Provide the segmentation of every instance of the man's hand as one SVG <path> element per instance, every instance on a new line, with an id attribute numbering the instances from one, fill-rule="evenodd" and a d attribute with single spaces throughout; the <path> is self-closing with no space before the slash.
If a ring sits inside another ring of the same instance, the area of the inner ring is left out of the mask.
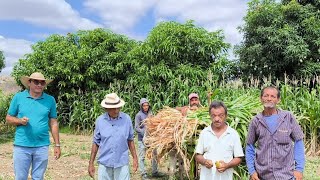
<path id="1" fill-rule="evenodd" d="M 136 172 L 138 167 L 138 159 L 137 158 L 133 158 L 133 172 Z"/>
<path id="2" fill-rule="evenodd" d="M 303 175 L 302 172 L 296 171 L 294 171 L 294 174 L 295 180 L 302 180 L 303 179 Z"/>
<path id="3" fill-rule="evenodd" d="M 218 172 L 222 173 L 223 172 L 227 169 L 229 168 L 227 163 L 226 163 L 223 161 L 219 161 L 219 166 L 216 166 L 216 167 L 218 171 Z"/>
<path id="4" fill-rule="evenodd" d="M 91 178 L 94 178 L 95 172 L 95 168 L 93 163 L 89 163 L 88 170 L 88 172 Z"/>
<path id="5" fill-rule="evenodd" d="M 60 158 L 61 154 L 61 151 L 60 146 L 55 146 L 54 149 L 54 156 L 56 160 Z"/>
<path id="6" fill-rule="evenodd" d="M 250 180 L 260 180 L 258 176 L 257 172 L 255 172 L 251 175 Z"/>
<path id="7" fill-rule="evenodd" d="M 29 118 L 25 117 L 21 118 L 20 117 L 21 123 L 20 121 L 21 125 L 27 125 L 27 124 L 29 120 Z"/>
<path id="8" fill-rule="evenodd" d="M 210 160 L 206 159 L 204 165 L 209 169 L 213 167 L 213 163 L 212 160 Z"/>
<path id="9" fill-rule="evenodd" d="M 183 106 L 181 110 L 182 116 L 186 116 L 189 109 L 189 107 L 185 106 L 184 108 Z"/>

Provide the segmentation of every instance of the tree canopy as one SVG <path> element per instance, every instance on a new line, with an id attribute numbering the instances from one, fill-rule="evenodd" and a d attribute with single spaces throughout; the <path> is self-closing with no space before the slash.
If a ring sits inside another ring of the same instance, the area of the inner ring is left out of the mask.
<path id="1" fill-rule="evenodd" d="M 131 102 L 125 108 L 132 112 L 141 97 L 159 100 L 154 105 L 155 109 L 159 109 L 164 105 L 173 106 L 188 104 L 187 95 L 191 92 L 197 92 L 204 95 L 215 82 L 220 80 L 228 64 L 226 57 L 227 49 L 231 46 L 224 42 L 222 31 L 210 32 L 200 27 L 195 26 L 191 20 L 184 24 L 175 22 L 163 22 L 154 27 L 145 40 L 141 42 L 130 39 L 123 35 L 116 34 L 108 30 L 100 29 L 70 33 L 65 36 L 59 35 L 52 35 L 44 41 L 38 42 L 32 46 L 33 52 L 27 55 L 16 64 L 12 74 L 18 82 L 21 76 L 30 74 L 35 71 L 43 72 L 48 77 L 54 79 L 53 83 L 48 87 L 47 92 L 55 96 L 58 100 L 59 111 L 63 119 L 63 123 L 72 124 L 77 121 L 78 113 L 83 117 L 87 116 L 88 121 L 94 120 L 91 113 L 85 114 L 87 109 L 97 112 L 101 109 L 98 101 L 108 92 L 118 92 L 120 96 Z"/>
<path id="2" fill-rule="evenodd" d="M 5 66 L 5 58 L 2 51 L 0 51 L 0 73 Z"/>
<path id="3" fill-rule="evenodd" d="M 300 76 L 310 76 L 320 73 L 320 67 L 319 63 L 320 53 L 320 13 L 319 8 L 311 3 L 304 3 L 293 0 L 289 1 L 287 0 L 280 3 L 274 0 L 254 0 L 249 3 L 248 12 L 244 19 L 245 23 L 240 29 L 244 36 L 244 41 L 237 47 L 236 52 L 239 56 L 241 70 L 244 76 L 248 76 L 252 75 L 255 77 L 269 76 L 279 78 L 283 77 L 285 72 L 289 76 L 293 75 Z"/>
<path id="4" fill-rule="evenodd" d="M 67 36 L 57 35 L 53 35 L 49 37 L 44 41 L 38 42 L 32 46 L 33 52 L 25 56 L 25 59 L 20 59 L 17 65 L 14 67 L 13 74 L 17 81 L 21 76 L 30 74 L 35 71 L 41 71 L 49 77 L 54 79 L 53 85 L 50 86 L 49 92 L 54 93 L 61 92 L 59 93 L 85 92 L 104 88 L 114 81 L 116 79 L 121 80 L 125 79 L 128 74 L 127 59 L 126 57 L 128 52 L 137 45 L 137 42 L 122 35 L 119 35 L 107 30 L 100 29 L 96 29 L 91 31 L 79 31 L 73 34 L 69 33 Z"/>

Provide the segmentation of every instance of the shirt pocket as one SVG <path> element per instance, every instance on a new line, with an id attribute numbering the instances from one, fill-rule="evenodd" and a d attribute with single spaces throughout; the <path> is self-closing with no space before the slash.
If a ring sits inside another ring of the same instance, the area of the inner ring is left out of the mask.
<path id="1" fill-rule="evenodd" d="M 292 141 L 290 137 L 290 131 L 286 129 L 278 129 L 275 135 L 276 135 L 275 138 L 276 142 L 279 144 L 287 144 L 292 143 Z"/>

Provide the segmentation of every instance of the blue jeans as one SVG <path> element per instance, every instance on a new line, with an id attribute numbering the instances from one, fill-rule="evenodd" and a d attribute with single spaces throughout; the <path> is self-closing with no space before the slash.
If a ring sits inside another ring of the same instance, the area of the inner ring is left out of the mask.
<path id="1" fill-rule="evenodd" d="M 44 174 L 46 170 L 48 162 L 48 156 L 49 146 L 35 147 L 30 147 L 14 146 L 14 150 L 13 155 L 14 166 L 15 180 L 27 180 L 30 167 L 31 166 L 32 167 L 31 172 L 31 174 L 32 180 L 43 180 Z"/>
<path id="2" fill-rule="evenodd" d="M 141 175 L 142 175 L 146 174 L 145 165 L 145 158 L 146 148 L 143 142 L 142 141 L 138 141 L 138 148 L 139 168 Z M 153 174 L 158 172 L 158 167 L 156 158 L 157 154 L 156 149 L 153 151 L 152 166 L 152 172 Z"/>
<path id="3" fill-rule="evenodd" d="M 130 166 L 126 165 L 117 168 L 107 167 L 103 165 L 99 164 L 98 171 L 98 180 L 130 180 L 130 176 L 129 167 Z"/>

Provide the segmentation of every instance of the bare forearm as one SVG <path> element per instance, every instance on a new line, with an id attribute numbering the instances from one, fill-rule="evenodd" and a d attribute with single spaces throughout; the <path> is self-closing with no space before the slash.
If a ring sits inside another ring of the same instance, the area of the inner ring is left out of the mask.
<path id="1" fill-rule="evenodd" d="M 92 145 L 90 159 L 89 164 L 94 164 L 94 159 L 95 161 L 96 156 L 99 146 L 97 144 L 93 143 Z"/>
<path id="2" fill-rule="evenodd" d="M 202 165 L 205 165 L 206 159 L 202 156 L 204 155 L 199 154 L 196 154 L 195 158 L 196 162 L 197 162 Z"/>
<path id="3" fill-rule="evenodd" d="M 227 163 L 228 168 L 232 168 L 237 166 L 241 163 L 242 159 L 243 158 L 237 157 L 233 158 L 229 163 Z"/>
<path id="4" fill-rule="evenodd" d="M 21 122 L 23 121 L 19 118 L 13 116 L 7 115 L 6 117 L 6 121 L 8 124 L 17 126 L 23 124 Z"/>
<path id="5" fill-rule="evenodd" d="M 50 119 L 50 126 L 51 132 L 54 142 L 56 145 L 59 144 L 60 144 L 59 133 L 59 126 L 57 120 L 58 119 Z"/>
<path id="6" fill-rule="evenodd" d="M 129 140 L 128 143 L 129 149 L 131 153 L 131 154 L 134 159 L 137 158 L 136 149 L 135 151 L 134 141 L 133 140 Z"/>

